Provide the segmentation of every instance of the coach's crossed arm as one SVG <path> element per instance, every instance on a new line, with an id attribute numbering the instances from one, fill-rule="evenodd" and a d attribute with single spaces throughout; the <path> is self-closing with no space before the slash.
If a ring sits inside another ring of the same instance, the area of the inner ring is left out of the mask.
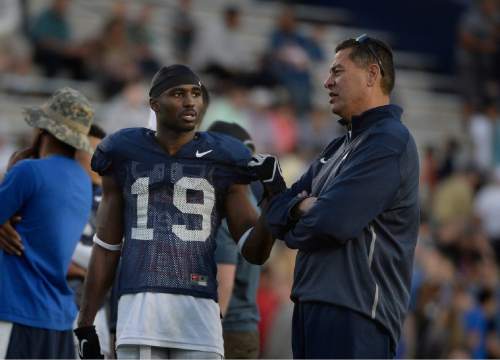
<path id="1" fill-rule="evenodd" d="M 401 181 L 399 167 L 399 155 L 388 151 L 380 151 L 376 148 L 370 148 L 371 151 L 364 151 L 368 155 L 349 164 L 324 190 L 307 212 L 302 215 L 296 224 L 288 231 L 283 239 L 290 248 L 306 251 L 312 251 L 338 244 L 342 244 L 357 237 L 371 221 L 384 211 L 397 193 Z"/>

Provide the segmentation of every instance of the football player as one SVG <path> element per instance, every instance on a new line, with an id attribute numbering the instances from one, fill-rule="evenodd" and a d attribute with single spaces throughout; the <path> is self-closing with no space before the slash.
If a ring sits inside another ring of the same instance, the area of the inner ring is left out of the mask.
<path id="1" fill-rule="evenodd" d="M 259 219 L 250 199 L 248 183 L 258 178 L 267 180 L 264 187 L 269 197 L 285 188 L 276 159 L 270 156 L 260 156 L 251 161 L 250 151 L 239 141 L 226 135 L 196 131 L 205 109 L 206 98 L 200 78 L 185 65 L 174 65 L 163 68 L 154 76 L 149 94 L 151 108 L 156 114 L 157 132 L 143 128 L 133 128 L 121 130 L 109 136 L 98 146 L 92 160 L 92 168 L 103 177 L 103 197 L 98 212 L 97 229 L 76 334 L 79 340 L 80 357 L 85 358 L 101 358 L 97 333 L 92 325 L 96 313 L 113 280 L 117 264 L 121 253 L 121 270 L 119 276 L 119 298 L 116 342 L 118 358 L 222 358 L 224 353 L 219 307 L 217 301 L 216 265 L 214 260 L 215 236 L 222 218 L 226 217 L 231 234 L 238 242 L 245 255 L 254 262 L 265 261 L 274 242 L 263 221 Z"/>

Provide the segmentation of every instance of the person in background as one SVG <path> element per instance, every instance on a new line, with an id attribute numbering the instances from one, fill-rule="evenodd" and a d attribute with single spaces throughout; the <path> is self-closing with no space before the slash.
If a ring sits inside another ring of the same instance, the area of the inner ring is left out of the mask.
<path id="1" fill-rule="evenodd" d="M 229 359 L 256 359 L 259 355 L 259 335 L 258 328 L 259 314 L 256 299 L 260 273 L 260 267 L 247 262 L 239 252 L 236 242 L 232 237 L 227 226 L 225 219 L 217 232 L 216 239 L 217 246 L 215 254 L 217 265 L 217 272 L 219 303 L 223 320 L 222 324 L 223 330 L 225 357 Z M 238 124 L 221 121 L 216 121 L 206 130 L 229 135 L 239 140 L 248 147 L 251 152 L 255 153 L 255 146 L 248 132 Z M 259 183 L 252 183 L 254 188 L 258 188 L 254 192 L 259 192 Z M 255 195 L 253 199 L 256 206 Z"/>
<path id="2" fill-rule="evenodd" d="M 66 281 L 66 276 L 74 250 L 90 215 L 92 194 L 90 179 L 81 166 L 75 159 L 75 151 L 93 152 L 87 136 L 93 117 L 93 110 L 87 99 L 77 91 L 67 87 L 55 92 L 50 100 L 40 107 L 26 109 L 26 122 L 34 129 L 34 140 L 31 147 L 15 154 L 11 160 L 11 167 L 0 186 L 0 253 L 0 358 L 74 358 L 74 343 L 71 329 L 77 312 L 72 293 Z M 13 226 L 11 221 L 15 216 L 17 223 Z"/>
<path id="3" fill-rule="evenodd" d="M 97 210 L 102 198 L 102 180 L 98 173 L 91 170 L 91 154 L 83 151 L 77 151 L 76 155 L 76 159 L 86 171 L 91 179 L 92 185 L 92 208 L 90 216 L 81 236 L 80 241 L 76 247 L 68 273 L 67 277 L 69 285 L 74 292 L 75 302 L 79 310 L 81 304 L 81 299 L 83 291 L 83 284 L 87 271 L 90 259 L 93 244 L 92 239 L 96 230 L 96 220 Z M 100 335 L 100 339 L 103 349 L 109 349 L 109 329 L 107 320 L 109 311 L 107 300 L 97 314 L 95 324 Z M 92 147 L 95 149 L 106 135 L 103 129 L 96 124 L 92 124 L 89 131 L 89 141 Z"/>
<path id="4" fill-rule="evenodd" d="M 70 1 L 68 0 L 53 0 L 52 5 L 38 16 L 34 21 L 31 31 L 31 36 L 34 46 L 34 62 L 38 64 L 42 69 L 45 76 L 50 77 L 60 76 L 61 71 L 68 70 L 73 78 L 79 80 L 86 80 L 88 77 L 85 61 L 87 50 L 83 44 L 74 44 L 72 37 L 70 24 L 67 19 L 66 15 Z"/>
<path id="5" fill-rule="evenodd" d="M 177 0 L 177 5 L 171 22 L 173 35 L 171 39 L 173 48 L 174 48 L 176 57 L 179 62 L 183 63 L 187 62 L 197 32 L 196 21 L 191 12 L 191 0 Z"/>
<path id="6" fill-rule="evenodd" d="M 190 61 L 195 68 L 218 77 L 220 80 L 230 80 L 234 78 L 239 78 L 242 72 L 249 67 L 249 60 L 251 57 L 249 50 L 242 40 L 242 35 L 241 10 L 232 4 L 224 8 L 221 21 L 211 23 L 204 29 L 200 28 L 196 35 L 195 42 L 191 48 Z"/>
<path id="7" fill-rule="evenodd" d="M 90 216 L 75 250 L 68 274 L 68 278 L 74 281 L 70 281 L 70 285 L 75 293 L 75 301 L 78 307 L 80 306 L 80 300 L 83 282 L 90 259 L 92 244 L 92 238 L 95 233 L 96 225 L 96 214 L 102 195 L 102 181 L 99 175 L 91 170 L 90 166 L 91 154 L 83 151 L 77 151 L 75 158 L 86 171 L 91 179 L 92 185 L 92 210 Z M 97 146 L 106 135 L 104 131 L 96 124 L 92 124 L 89 131 L 89 143 L 95 149 Z"/>
<path id="8" fill-rule="evenodd" d="M 271 72 L 287 90 L 291 98 L 291 102 L 294 106 L 295 110 L 299 115 L 303 115 L 308 112 L 311 108 L 314 91 L 312 84 L 312 66 L 324 59 L 324 52 L 319 42 L 313 37 L 307 36 L 299 29 L 294 10 L 290 7 L 284 8 L 277 21 L 276 28 L 271 35 L 269 47 L 269 51 L 271 58 Z"/>

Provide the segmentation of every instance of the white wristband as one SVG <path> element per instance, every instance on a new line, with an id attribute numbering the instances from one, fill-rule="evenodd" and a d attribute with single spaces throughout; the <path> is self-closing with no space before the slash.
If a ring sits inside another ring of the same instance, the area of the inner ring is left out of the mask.
<path id="1" fill-rule="evenodd" d="M 110 244 L 103 241 L 97 237 L 97 234 L 95 234 L 93 238 L 93 242 L 101 247 L 110 251 L 121 251 L 121 247 L 122 247 L 121 243 L 119 244 Z"/>
<path id="2" fill-rule="evenodd" d="M 253 229 L 253 227 L 250 227 L 249 229 L 245 231 L 245 232 L 240 238 L 237 244 L 240 254 L 242 254 L 243 250 L 243 248 L 250 234 Z"/>

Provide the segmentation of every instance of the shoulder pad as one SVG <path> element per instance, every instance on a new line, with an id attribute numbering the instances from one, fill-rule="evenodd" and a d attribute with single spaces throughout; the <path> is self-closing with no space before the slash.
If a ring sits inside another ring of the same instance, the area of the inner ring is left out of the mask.
<path id="1" fill-rule="evenodd" d="M 111 167 L 112 161 L 112 150 L 113 146 L 111 135 L 104 138 L 95 150 L 91 160 L 91 169 L 96 172 L 100 175 L 107 175 Z"/>
<path id="2" fill-rule="evenodd" d="M 231 136 L 214 132 L 205 132 L 199 134 L 204 137 L 207 143 L 211 144 L 218 151 L 214 153 L 214 160 L 232 164 L 236 166 L 241 166 L 246 167 L 252 156 L 251 151 L 239 140 Z"/>
<path id="3" fill-rule="evenodd" d="M 128 128 L 120 130 L 105 137 L 97 147 L 91 161 L 91 169 L 101 175 L 109 175 L 110 172 L 114 163 L 120 159 L 132 148 L 133 143 L 136 143 L 147 129 L 141 128 Z"/>

